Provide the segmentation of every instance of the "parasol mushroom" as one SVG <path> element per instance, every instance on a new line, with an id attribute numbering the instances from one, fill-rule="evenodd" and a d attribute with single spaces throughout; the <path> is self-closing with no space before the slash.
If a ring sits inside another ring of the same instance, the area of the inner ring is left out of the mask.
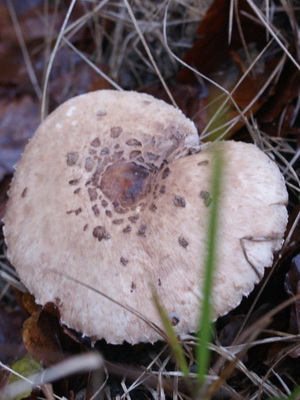
<path id="1" fill-rule="evenodd" d="M 135 310 L 157 326 L 161 326 L 160 318 L 153 303 L 150 287 L 154 286 L 178 334 L 197 331 L 203 276 L 203 260 L 207 248 L 206 229 L 208 212 L 211 203 L 210 188 L 211 164 L 215 146 L 219 146 L 226 160 L 223 181 L 217 265 L 212 299 L 215 317 L 222 315 L 237 306 L 244 295 L 248 295 L 263 275 L 264 269 L 272 264 L 274 252 L 280 250 L 287 221 L 287 193 L 282 175 L 274 162 L 254 145 L 232 141 L 201 145 L 194 124 L 175 108 L 146 94 L 104 90 L 75 97 L 60 106 L 41 124 L 18 163 L 10 191 L 4 223 L 5 238 L 8 248 L 8 254 L 22 281 L 40 305 L 52 301 L 58 306 L 62 323 L 95 339 L 103 338 L 110 343 L 153 341 L 162 339 L 159 332 L 125 307 Z"/>

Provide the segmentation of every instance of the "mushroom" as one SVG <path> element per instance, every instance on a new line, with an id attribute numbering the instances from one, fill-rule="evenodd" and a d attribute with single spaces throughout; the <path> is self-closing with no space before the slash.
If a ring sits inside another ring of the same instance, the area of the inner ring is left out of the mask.
<path id="1" fill-rule="evenodd" d="M 219 231 L 219 243 L 212 301 L 215 318 L 228 312 L 239 304 L 243 296 L 248 295 L 263 275 L 264 269 L 272 264 L 273 253 L 281 248 L 287 221 L 287 193 L 282 175 L 274 162 L 254 145 L 232 141 L 201 145 L 194 124 L 177 109 L 146 94 L 103 90 L 75 97 L 60 106 L 42 122 L 18 163 L 9 194 L 4 229 L 9 258 L 23 282 L 39 304 L 54 302 L 59 308 L 62 323 L 96 340 L 102 338 L 111 343 L 133 343 L 162 340 L 162 336 L 146 320 L 161 327 L 160 318 L 153 302 L 151 288 L 154 287 L 178 335 L 197 331 L 202 294 L 203 264 L 208 243 L 206 238 L 208 214 L 211 204 L 210 181 L 213 150 L 217 145 L 224 154 L 225 162 Z"/>

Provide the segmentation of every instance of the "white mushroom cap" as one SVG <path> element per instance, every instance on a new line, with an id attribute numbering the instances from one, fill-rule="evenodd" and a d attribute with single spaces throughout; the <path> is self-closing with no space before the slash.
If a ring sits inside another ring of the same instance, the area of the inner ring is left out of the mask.
<path id="1" fill-rule="evenodd" d="M 26 148 L 23 156 L 17 167 L 10 191 L 6 214 L 4 231 L 10 259 L 22 281 L 40 304 L 52 301 L 58 305 L 63 323 L 95 339 L 103 338 L 112 343 L 154 341 L 162 339 L 159 333 L 134 314 L 120 305 L 131 307 L 151 322 L 161 327 L 160 319 L 152 300 L 151 285 L 155 288 L 179 335 L 197 330 L 203 278 L 203 264 L 207 247 L 206 233 L 208 211 L 212 200 L 209 195 L 212 158 L 214 145 L 206 145 L 195 154 L 190 149 L 200 145 L 194 124 L 177 109 L 148 95 L 131 92 L 99 91 L 73 98 L 62 105 L 43 122 Z M 287 194 L 283 179 L 276 164 L 254 145 L 236 142 L 222 142 L 217 145 L 224 151 L 225 164 L 219 233 L 218 264 L 215 279 L 213 302 L 215 317 L 226 313 L 240 303 L 243 295 L 248 295 L 264 272 L 264 267 L 272 265 L 273 253 L 281 247 L 287 220 Z M 98 293 L 71 280 L 69 276 L 96 289 Z M 115 300 L 118 304 L 103 296 L 99 292 Z"/>

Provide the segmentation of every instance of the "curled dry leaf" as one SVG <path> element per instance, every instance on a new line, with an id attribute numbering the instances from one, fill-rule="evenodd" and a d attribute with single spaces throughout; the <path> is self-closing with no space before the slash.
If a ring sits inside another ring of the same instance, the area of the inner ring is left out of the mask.
<path id="1" fill-rule="evenodd" d="M 44 308 L 37 306 L 32 295 L 25 294 L 22 299 L 23 305 L 30 314 L 30 316 L 25 321 L 23 325 L 23 342 L 29 354 L 36 360 L 46 366 L 51 365 L 62 360 L 65 356 L 63 352 L 62 345 L 60 341 L 62 334 L 62 330 L 59 323 L 59 315 L 55 306 L 50 303 L 45 304 Z"/>
<path id="2" fill-rule="evenodd" d="M 253 13 L 246 0 L 242 0 L 237 3 L 237 13 L 234 12 L 232 23 L 231 39 L 229 42 L 229 24 L 230 6 L 231 2 L 220 0 L 215 0 L 200 23 L 197 33 L 199 38 L 194 44 L 185 57 L 185 62 L 203 74 L 210 77 L 213 72 L 220 71 L 220 66 L 226 64 L 231 56 L 231 51 L 236 51 L 243 48 L 243 40 L 247 45 L 254 42 L 258 49 L 262 49 L 266 43 L 266 35 L 265 28 L 255 21 Z M 197 78 L 194 73 L 190 69 L 184 68 L 180 71 L 178 79 L 182 83 L 198 83 Z M 243 34 L 239 31 L 239 23 Z"/>

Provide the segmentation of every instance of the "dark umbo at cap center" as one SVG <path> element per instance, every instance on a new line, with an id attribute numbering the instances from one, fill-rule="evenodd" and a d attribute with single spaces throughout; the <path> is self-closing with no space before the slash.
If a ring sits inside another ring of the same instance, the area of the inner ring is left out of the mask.
<path id="1" fill-rule="evenodd" d="M 133 162 L 119 162 L 108 166 L 101 179 L 100 186 L 101 191 L 111 200 L 113 204 L 118 204 L 125 208 L 130 207 L 134 205 L 146 196 L 147 193 L 150 188 L 150 173 L 146 168 Z"/>

